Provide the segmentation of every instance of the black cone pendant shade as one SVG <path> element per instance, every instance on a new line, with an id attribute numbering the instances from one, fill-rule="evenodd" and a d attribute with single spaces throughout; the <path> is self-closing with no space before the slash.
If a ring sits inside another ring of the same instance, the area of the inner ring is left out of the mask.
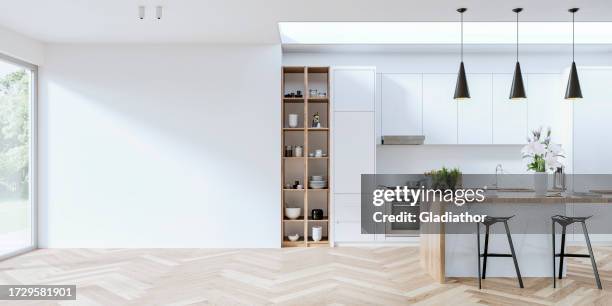
<path id="1" fill-rule="evenodd" d="M 520 64 L 517 60 L 514 72 L 514 76 L 511 89 L 510 98 L 511 99 L 524 99 L 526 98 L 526 94 L 523 81 Z"/>
<path id="2" fill-rule="evenodd" d="M 572 64 L 570 72 L 566 91 L 565 95 L 565 99 L 579 99 L 583 98 L 579 81 L 579 79 L 576 67 L 575 62 L 572 62 Z"/>
<path id="3" fill-rule="evenodd" d="M 514 100 L 519 99 L 526 99 L 526 94 L 524 86 L 520 64 L 518 58 L 518 45 L 519 47 L 518 40 L 518 16 L 522 9 L 523 8 L 516 8 L 512 11 L 516 13 L 517 23 L 516 22 L 517 30 L 516 55 L 517 61 L 515 67 L 511 90 L 509 98 Z"/>
<path id="4" fill-rule="evenodd" d="M 469 88 L 467 82 L 465 70 L 463 61 L 462 63 L 461 61 L 458 74 L 455 91 L 454 95 L 454 99 L 469 99 L 470 97 Z"/>
<path id="5" fill-rule="evenodd" d="M 470 97 L 464 65 L 463 60 L 463 13 L 468 9 L 464 8 L 460 8 L 456 10 L 461 14 L 461 61 L 458 74 L 455 91 L 454 95 L 454 99 L 458 100 L 461 99 L 469 99 Z"/>
<path id="6" fill-rule="evenodd" d="M 574 48 L 575 44 L 574 40 L 575 36 L 574 27 L 574 19 L 575 13 L 580 9 L 576 8 L 573 8 L 568 10 L 572 15 L 572 64 L 570 72 L 565 95 L 565 99 L 571 100 L 572 99 L 579 99 L 583 98 L 579 81 L 579 79 L 574 58 Z"/>

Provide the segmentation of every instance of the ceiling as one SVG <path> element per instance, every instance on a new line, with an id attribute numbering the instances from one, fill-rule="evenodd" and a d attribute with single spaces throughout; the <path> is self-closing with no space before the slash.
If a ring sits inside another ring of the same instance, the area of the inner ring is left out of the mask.
<path id="1" fill-rule="evenodd" d="M 612 0 L 515 0 L 509 1 L 495 0 L 299 0 L 83 0 L 0 0 L 2 4 L 0 11 L 0 25 L 35 39 L 47 42 L 82 43 L 280 43 L 277 24 L 281 21 L 457 21 L 458 17 L 454 9 L 466 6 L 465 21 L 513 21 L 515 16 L 510 9 L 521 6 L 525 9 L 521 16 L 522 21 L 567 21 L 571 19 L 567 9 L 578 5 L 581 9 L 576 16 L 576 21 L 612 21 Z M 144 21 L 137 18 L 137 8 L 140 4 L 147 6 L 147 17 Z M 164 6 L 164 16 L 162 20 L 153 19 L 155 5 Z"/>

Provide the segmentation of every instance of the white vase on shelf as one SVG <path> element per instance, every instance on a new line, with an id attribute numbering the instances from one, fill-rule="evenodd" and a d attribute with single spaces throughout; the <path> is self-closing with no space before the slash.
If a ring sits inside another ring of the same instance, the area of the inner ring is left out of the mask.
<path id="1" fill-rule="evenodd" d="M 321 240 L 322 238 L 322 227 L 320 226 L 313 226 L 312 229 L 312 237 L 313 241 L 317 242 Z"/>
<path id="2" fill-rule="evenodd" d="M 536 172 L 534 175 L 534 185 L 535 195 L 540 197 L 545 196 L 546 196 L 548 187 L 548 174 L 545 172 Z"/>
<path id="3" fill-rule="evenodd" d="M 298 125 L 298 114 L 289 114 L 288 119 L 288 123 L 290 128 L 296 128 Z"/>

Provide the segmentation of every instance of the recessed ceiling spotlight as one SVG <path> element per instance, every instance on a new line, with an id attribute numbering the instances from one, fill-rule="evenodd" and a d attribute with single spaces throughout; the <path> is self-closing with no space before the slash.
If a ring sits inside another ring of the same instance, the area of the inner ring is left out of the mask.
<path id="1" fill-rule="evenodd" d="M 138 16 L 140 20 L 143 20 L 145 17 L 145 7 L 143 6 L 139 6 L 138 9 Z"/>
<path id="2" fill-rule="evenodd" d="M 162 17 L 162 6 L 157 6 L 156 9 L 156 17 L 159 21 Z"/>

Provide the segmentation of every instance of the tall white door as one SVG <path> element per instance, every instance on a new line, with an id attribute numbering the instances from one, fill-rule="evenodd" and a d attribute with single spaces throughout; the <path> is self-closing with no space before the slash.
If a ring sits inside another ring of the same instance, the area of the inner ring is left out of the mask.
<path id="1" fill-rule="evenodd" d="M 332 69 L 332 89 L 334 108 L 335 111 L 374 111 L 376 86 L 376 70 L 372 67 L 340 67 Z"/>
<path id="2" fill-rule="evenodd" d="M 457 144 L 457 120 L 458 102 L 453 99 L 456 80 L 456 74 L 425 74 L 423 77 L 423 132 L 426 144 Z"/>
<path id="3" fill-rule="evenodd" d="M 333 150 L 333 185 L 334 193 L 361 193 L 361 174 L 375 174 L 375 135 L 374 131 L 375 117 L 374 112 L 334 112 L 334 121 L 332 142 Z"/>

